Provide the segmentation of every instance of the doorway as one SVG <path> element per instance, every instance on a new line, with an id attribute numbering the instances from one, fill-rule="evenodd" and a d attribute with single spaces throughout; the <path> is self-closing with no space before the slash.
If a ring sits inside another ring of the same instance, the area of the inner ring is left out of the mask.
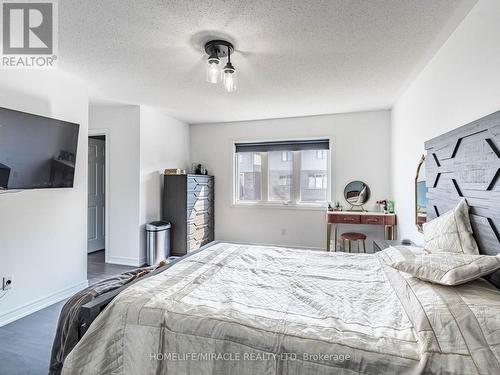
<path id="1" fill-rule="evenodd" d="M 88 233 L 87 252 L 92 253 L 99 251 L 105 251 L 106 239 L 106 152 L 106 135 L 90 135 L 88 139 L 88 224 L 87 228 Z"/>

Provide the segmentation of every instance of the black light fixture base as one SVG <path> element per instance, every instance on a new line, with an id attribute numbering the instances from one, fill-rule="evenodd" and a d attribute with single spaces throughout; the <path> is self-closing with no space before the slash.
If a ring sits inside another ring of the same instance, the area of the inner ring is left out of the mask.
<path id="1" fill-rule="evenodd" d="M 229 42 L 222 40 L 214 40 L 207 42 L 205 45 L 205 52 L 210 56 L 217 56 L 218 58 L 227 57 L 230 52 L 231 55 L 234 51 L 234 46 Z"/>

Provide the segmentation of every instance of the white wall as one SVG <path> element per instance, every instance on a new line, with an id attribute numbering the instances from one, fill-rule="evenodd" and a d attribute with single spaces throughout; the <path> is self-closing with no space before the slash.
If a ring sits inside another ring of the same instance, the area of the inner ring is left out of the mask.
<path id="1" fill-rule="evenodd" d="M 333 137 L 333 172 L 332 176 L 333 196 L 332 201 L 340 200 L 345 204 L 343 198 L 343 190 L 348 181 L 360 179 L 364 181 L 371 187 L 372 197 L 366 207 L 373 210 L 377 199 L 390 198 L 390 178 L 389 174 L 390 156 L 390 111 L 375 111 L 369 112 L 256 121 L 215 124 L 191 125 L 191 161 L 203 163 L 215 177 L 215 220 L 216 239 L 314 248 L 324 248 L 326 244 L 324 209 L 258 208 L 247 208 L 232 206 L 231 202 L 232 176 L 232 146 L 235 141 L 255 140 L 290 139 L 305 137 Z M 357 228 L 372 237 L 383 237 L 383 228 L 376 226 L 360 226 Z"/>
<path id="2" fill-rule="evenodd" d="M 89 111 L 89 130 L 98 132 L 102 131 L 106 133 L 109 159 L 108 164 L 109 168 L 106 172 L 109 181 L 107 203 L 108 226 L 106 234 L 106 258 L 108 262 L 136 266 L 140 266 L 139 239 L 139 196 L 140 186 L 139 182 L 140 170 L 140 106 L 124 105 L 91 105 Z"/>
<path id="3" fill-rule="evenodd" d="M 496 0 L 480 0 L 413 83 L 398 100 L 392 110 L 392 171 L 393 191 L 398 209 L 400 236 L 422 243 L 422 237 L 417 231 L 414 224 L 414 179 L 419 158 L 424 152 L 425 141 L 500 109 L 500 2 Z"/>
<path id="4" fill-rule="evenodd" d="M 146 106 L 116 105 L 90 105 L 89 128 L 94 131 L 106 133 L 109 141 L 109 168 L 108 175 L 109 183 L 108 212 L 109 218 L 106 253 L 107 261 L 111 263 L 139 266 L 146 262 L 144 223 L 161 219 L 162 172 L 166 168 L 187 168 L 189 159 L 189 126 L 167 115 L 160 109 Z"/>
<path id="5" fill-rule="evenodd" d="M 140 255 L 142 262 L 146 261 L 146 244 L 144 232 L 144 224 L 161 219 L 161 209 L 164 168 L 176 168 L 187 169 L 189 162 L 189 125 L 165 114 L 162 110 L 146 106 L 141 106 L 140 111 L 140 214 L 139 218 L 140 230 Z"/>
<path id="6" fill-rule="evenodd" d="M 88 95 L 86 86 L 75 77 L 56 71 L 22 71 L 10 70 L 0 72 L 0 106 L 55 118 L 80 124 L 80 129 L 74 189 L 62 189 L 32 190 L 0 195 L 0 276 L 13 276 L 13 288 L 0 301 L 0 326 L 67 297 L 87 285 L 86 219 L 87 203 L 87 142 L 88 120 Z"/>

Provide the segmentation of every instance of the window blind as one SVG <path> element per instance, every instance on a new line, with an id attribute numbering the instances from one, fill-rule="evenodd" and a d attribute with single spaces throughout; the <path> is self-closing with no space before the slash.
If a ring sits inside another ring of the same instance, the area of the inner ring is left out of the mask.
<path id="1" fill-rule="evenodd" d="M 329 150 L 330 146 L 329 143 L 329 139 L 316 139 L 314 140 L 301 140 L 281 141 L 259 142 L 239 143 L 235 143 L 235 149 L 237 153 L 242 152 L 258 152 L 281 151 L 290 151 L 313 150 Z"/>

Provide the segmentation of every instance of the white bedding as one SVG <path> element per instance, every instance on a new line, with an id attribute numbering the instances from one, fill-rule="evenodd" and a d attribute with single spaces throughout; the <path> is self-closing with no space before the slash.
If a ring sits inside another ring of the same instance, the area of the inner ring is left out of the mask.
<path id="1" fill-rule="evenodd" d="M 166 271 L 136 284 L 122 292 L 100 315 L 66 360 L 62 374 L 238 374 L 330 374 L 479 373 L 483 374 L 500 373 L 500 292 L 482 280 L 455 287 L 437 286 L 424 282 L 386 266 L 386 262 L 397 260 L 403 257 L 408 248 L 391 248 L 376 255 L 336 253 L 269 247 L 219 243 L 178 263 Z"/>

